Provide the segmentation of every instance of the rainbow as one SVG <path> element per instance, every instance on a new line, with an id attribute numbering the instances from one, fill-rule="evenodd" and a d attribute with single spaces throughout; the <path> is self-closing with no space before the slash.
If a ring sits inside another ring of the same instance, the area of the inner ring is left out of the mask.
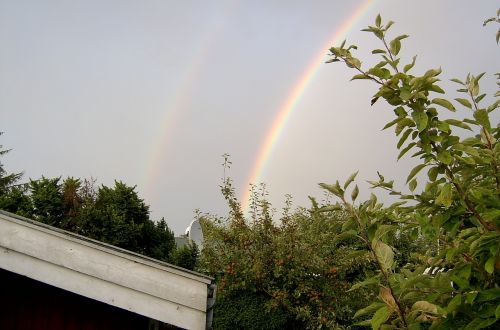
<path id="1" fill-rule="evenodd" d="M 152 145 L 150 153 L 151 157 L 150 161 L 145 164 L 149 165 L 145 173 L 144 185 L 146 198 L 151 200 L 153 194 L 156 177 L 165 161 L 163 158 L 170 144 L 175 128 L 174 124 L 177 120 L 189 97 L 195 85 L 196 77 L 200 75 L 201 68 L 203 67 L 203 59 L 207 56 L 198 56 L 196 61 L 192 61 L 189 68 L 185 73 L 183 81 L 178 84 L 178 90 L 174 93 L 174 97 L 166 107 L 167 110 L 159 123 L 158 134 L 159 138 L 155 139 L 156 143 Z M 203 54 L 207 53 L 209 48 L 210 40 L 204 40 L 199 48 L 199 52 Z"/>
<path id="2" fill-rule="evenodd" d="M 144 193 L 147 199 L 152 200 L 155 188 L 155 183 L 159 174 L 168 160 L 164 159 L 174 135 L 175 125 L 179 118 L 196 85 L 198 78 L 201 74 L 209 54 L 213 46 L 221 32 L 225 27 L 227 18 L 231 17 L 238 8 L 239 3 L 232 1 L 226 1 L 221 11 L 221 17 L 217 19 L 209 29 L 207 29 L 200 39 L 199 43 L 192 53 L 194 54 L 184 75 L 184 78 L 179 82 L 178 87 L 171 101 L 165 106 L 165 112 L 158 125 L 155 142 L 152 144 L 148 153 L 152 156 L 149 161 L 145 163 L 147 167 L 143 172 L 145 176 L 143 177 Z"/>
<path id="3" fill-rule="evenodd" d="M 266 166 L 267 162 L 274 147 L 285 126 L 290 115 L 304 94 L 309 84 L 321 66 L 325 61 L 325 56 L 326 52 L 331 46 L 341 42 L 349 31 L 368 11 L 375 0 L 364 0 L 341 25 L 324 45 L 307 67 L 304 72 L 292 88 L 288 96 L 283 103 L 270 128 L 267 132 L 256 157 L 256 161 L 253 166 L 249 177 L 247 181 L 246 187 L 250 187 L 250 185 L 260 182 L 260 178 Z M 248 188 L 241 200 L 244 214 L 248 214 L 249 201 L 251 192 Z"/>

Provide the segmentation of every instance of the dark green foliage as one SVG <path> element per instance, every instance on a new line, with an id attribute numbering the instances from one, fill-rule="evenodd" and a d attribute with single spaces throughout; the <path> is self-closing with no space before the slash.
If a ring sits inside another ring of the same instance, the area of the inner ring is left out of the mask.
<path id="1" fill-rule="evenodd" d="M 144 249 L 139 243 L 145 241 L 143 234 L 150 234 L 148 230 L 143 230 L 144 223 L 150 222 L 148 208 L 142 199 L 140 199 L 135 191 L 135 187 L 130 187 L 121 182 L 116 181 L 113 188 L 102 185 L 98 190 L 94 202 L 82 210 L 81 224 L 78 230 L 86 236 L 124 248 L 136 252 L 143 253 Z M 156 226 L 152 223 L 148 225 L 155 230 Z M 169 257 L 162 255 L 161 259 L 165 260 Z"/>
<path id="2" fill-rule="evenodd" d="M 159 260 L 170 262 L 182 267 L 184 267 L 171 258 L 171 254 L 175 252 L 175 245 L 174 234 L 169 228 L 165 220 L 163 219 L 155 223 L 151 221 L 147 221 L 142 225 L 140 238 L 138 242 L 143 254 Z"/>
<path id="3" fill-rule="evenodd" d="M 28 218 L 33 217 L 33 209 L 32 202 L 30 198 L 26 193 L 27 188 L 23 185 L 19 186 L 11 187 L 8 192 L 0 196 L 0 209 L 20 215 Z"/>
<path id="4" fill-rule="evenodd" d="M 3 164 L 0 159 L 0 197 L 8 193 L 12 187 L 16 185 L 20 179 L 22 177 L 23 173 L 7 173 L 7 172 L 4 168 Z M 2 156 L 10 152 L 10 149 L 3 149 L 3 145 L 0 145 L 0 156 Z M 4 132 L 0 132 L 0 137 L 3 133 Z"/>
<path id="5" fill-rule="evenodd" d="M 175 246 L 174 236 L 164 219 L 156 223 L 149 219 L 149 208 L 138 195 L 134 188 L 120 181 L 115 181 L 114 187 L 102 186 L 96 189 L 94 180 L 81 180 L 76 178 L 68 177 L 61 184 L 61 178 L 42 178 L 38 180 L 30 180 L 29 184 L 16 185 L 22 174 L 7 174 L 0 162 L 0 209 L 15 213 L 30 218 L 94 239 L 155 258 L 167 262 L 178 262 L 194 270 L 198 252 L 196 248 L 187 251 L 177 252 L 172 256 Z M 5 154 L 9 150 L 3 150 L 0 145 L 0 156 Z"/>
<path id="6" fill-rule="evenodd" d="M 10 152 L 10 149 L 3 149 L 3 145 L 0 145 L 0 208 L 12 212 L 17 212 L 22 215 L 31 215 L 31 207 L 29 199 L 24 194 L 26 186 L 22 184 L 18 185 L 18 181 L 22 178 L 22 173 L 7 173 L 1 160 L 1 157 Z M 0 132 L 0 136 L 4 133 Z"/>
<path id="7" fill-rule="evenodd" d="M 119 218 L 124 222 L 130 224 L 130 223 L 139 224 L 146 222 L 149 218 L 149 208 L 142 199 L 140 199 L 135 191 L 135 187 L 130 187 L 119 181 L 115 181 L 115 185 L 114 188 L 110 188 L 103 185 L 98 191 L 97 198 L 95 202 L 97 208 L 105 211 Z"/>
<path id="8" fill-rule="evenodd" d="M 117 180 L 114 187 L 102 186 L 95 190 L 94 181 L 77 179 L 69 177 L 61 184 L 59 184 L 60 178 L 50 179 L 43 178 L 39 180 L 30 182 L 30 193 L 27 197 L 33 202 L 33 215 L 35 219 L 81 235 L 164 261 L 171 262 L 170 256 L 175 246 L 174 235 L 163 219 L 156 223 L 149 219 L 149 208 L 137 194 L 134 187 L 129 186 Z"/>
<path id="9" fill-rule="evenodd" d="M 95 189 L 89 181 L 85 181 L 82 187 L 79 180 L 69 178 L 65 181 L 66 193 L 65 203 L 67 214 L 63 229 L 71 230 L 79 234 L 164 261 L 170 261 L 170 254 L 175 245 L 173 234 L 163 219 L 157 223 L 150 220 L 148 206 L 138 197 L 135 187 L 130 187 L 122 182 L 116 181 L 114 187 L 101 186 L 95 193 Z"/>
<path id="10" fill-rule="evenodd" d="M 228 296 L 218 300 L 214 310 L 213 330 L 252 329 L 258 330 L 265 329 L 304 329 L 304 324 L 293 319 L 292 315 L 281 309 L 276 309 L 270 312 L 266 307 L 269 298 L 264 295 L 250 291 L 237 291 Z"/>
<path id="11" fill-rule="evenodd" d="M 176 265 L 191 270 L 195 270 L 197 266 L 199 256 L 199 252 L 198 248 L 194 242 L 191 242 L 190 244 L 183 246 L 172 251 L 171 262 Z"/>
<path id="12" fill-rule="evenodd" d="M 81 206 L 82 208 L 83 199 L 80 195 L 81 185 L 81 180 L 69 177 L 64 180 L 62 189 L 64 209 L 64 213 L 65 217 L 69 218 L 73 218 L 78 216 Z"/>
<path id="13" fill-rule="evenodd" d="M 33 215 L 35 219 L 50 225 L 60 226 L 64 216 L 64 205 L 62 187 L 59 182 L 61 178 L 50 179 L 43 177 L 39 180 L 30 180 L 29 187 L 33 208 Z"/>

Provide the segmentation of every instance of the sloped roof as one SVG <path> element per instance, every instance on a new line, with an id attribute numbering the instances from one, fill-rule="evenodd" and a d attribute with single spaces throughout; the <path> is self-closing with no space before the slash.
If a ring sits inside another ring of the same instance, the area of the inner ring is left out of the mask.
<path id="1" fill-rule="evenodd" d="M 0 210 L 0 268 L 100 301 L 162 322 L 189 329 L 204 329 L 210 323 L 215 287 L 213 278 L 187 270 L 107 244 L 84 237 Z"/>

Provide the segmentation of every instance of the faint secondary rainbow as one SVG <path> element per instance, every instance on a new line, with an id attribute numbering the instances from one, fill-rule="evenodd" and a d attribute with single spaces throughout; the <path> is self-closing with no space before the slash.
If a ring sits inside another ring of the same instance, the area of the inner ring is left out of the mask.
<path id="1" fill-rule="evenodd" d="M 250 184 L 255 184 L 260 182 L 260 178 L 264 170 L 271 153 L 289 118 L 291 113 L 296 107 L 308 86 L 320 67 L 325 61 L 325 55 L 330 47 L 342 41 L 351 28 L 366 14 L 375 0 L 364 0 L 353 12 L 335 31 L 333 35 L 324 45 L 319 52 L 312 60 L 303 73 L 294 85 L 279 110 L 259 149 L 255 162 L 245 186 L 247 189 L 242 199 L 242 207 L 244 214 L 248 213 L 250 194 Z"/>
<path id="2" fill-rule="evenodd" d="M 206 63 L 213 45 L 225 27 L 227 19 L 236 11 L 240 2 L 236 1 L 227 0 L 221 11 L 221 17 L 214 21 L 213 26 L 205 30 L 199 43 L 195 49 L 191 51 L 192 55 L 192 59 L 172 98 L 165 106 L 165 111 L 158 124 L 157 132 L 153 141 L 149 154 L 151 155 L 149 161 L 145 162 L 146 167 L 143 180 L 145 194 L 147 199 L 152 200 L 155 194 L 156 188 L 155 184 L 168 162 L 165 158 L 169 155 L 168 150 L 175 136 L 175 124 L 179 119 L 189 100 Z"/>

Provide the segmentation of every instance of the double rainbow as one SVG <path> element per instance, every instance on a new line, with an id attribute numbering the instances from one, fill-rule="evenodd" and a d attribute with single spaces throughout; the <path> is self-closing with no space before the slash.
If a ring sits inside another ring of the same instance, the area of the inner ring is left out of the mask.
<path id="1" fill-rule="evenodd" d="M 300 77 L 293 86 L 278 112 L 272 124 L 265 135 L 255 159 L 256 160 L 246 181 L 246 188 L 252 183 L 258 183 L 266 166 L 279 137 L 283 131 L 292 112 L 296 107 L 320 67 L 325 61 L 325 56 L 328 49 L 341 41 L 352 28 L 369 10 L 371 6 L 377 0 L 365 0 L 357 6 L 349 17 L 336 29 L 334 33 L 313 58 Z M 177 119 L 188 98 L 203 67 L 205 56 L 199 56 L 209 52 L 216 36 L 224 24 L 215 24 L 213 29 L 207 32 L 199 46 L 198 55 L 186 73 L 184 81 L 179 84 L 179 89 L 176 96 L 168 106 L 160 125 L 161 129 L 160 137 L 152 147 L 151 157 L 146 171 L 145 184 L 146 195 L 152 195 L 155 178 L 155 174 L 159 173 L 159 167 L 164 162 L 161 158 L 167 148 L 174 129 L 173 124 Z M 248 214 L 250 191 L 249 188 L 241 199 L 243 212 Z M 228 2 L 224 9 L 224 16 L 228 17 L 235 8 L 234 3 Z"/>

